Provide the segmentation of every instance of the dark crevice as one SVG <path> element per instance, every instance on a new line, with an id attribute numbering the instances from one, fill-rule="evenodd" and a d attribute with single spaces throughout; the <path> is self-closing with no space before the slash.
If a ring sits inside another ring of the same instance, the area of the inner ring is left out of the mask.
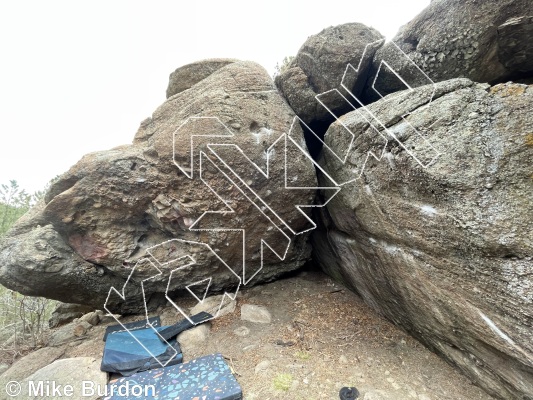
<path id="1" fill-rule="evenodd" d="M 129 260 L 135 259 L 141 252 L 144 246 L 143 247 L 143 242 L 147 239 L 148 235 L 146 233 L 142 233 L 135 241 L 135 247 L 134 249 L 129 256 L 128 259 Z"/>
<path id="2" fill-rule="evenodd" d="M 419 43 L 419 38 L 417 37 L 408 37 L 404 39 L 404 42 L 410 46 L 410 47 L 407 51 L 407 52 L 412 51 L 416 51 Z"/>
<path id="3" fill-rule="evenodd" d="M 510 81 L 517 83 L 527 84 L 528 85 L 533 84 L 533 71 L 523 72 L 519 72 L 515 71 L 514 73 L 510 74 L 496 80 L 490 82 L 488 83 L 492 86 L 503 83 L 506 83 Z"/>
<path id="4" fill-rule="evenodd" d="M 329 127 L 334 120 L 332 116 L 330 119 L 323 121 L 315 121 L 309 124 L 309 130 L 305 125 L 301 124 L 302 129 L 304 134 L 304 138 L 310 155 L 316 161 L 319 159 L 323 146 L 322 142 Z"/>

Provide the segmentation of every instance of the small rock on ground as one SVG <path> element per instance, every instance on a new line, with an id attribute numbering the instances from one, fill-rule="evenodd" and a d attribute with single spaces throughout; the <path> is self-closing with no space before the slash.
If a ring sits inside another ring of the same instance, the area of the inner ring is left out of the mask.
<path id="1" fill-rule="evenodd" d="M 263 324 L 271 323 L 272 319 L 271 314 L 266 307 L 256 305 L 246 304 L 241 307 L 241 320 L 257 323 L 265 323 Z"/>
<path id="2" fill-rule="evenodd" d="M 231 299 L 225 295 L 219 295 L 206 298 L 195 306 L 190 310 L 191 315 L 194 315 L 204 311 L 209 313 L 215 317 L 221 317 L 227 314 L 234 312 L 236 307 L 236 301 Z"/>
<path id="3" fill-rule="evenodd" d="M 181 333 L 177 336 L 177 340 L 181 347 L 183 351 L 191 350 L 200 344 L 206 341 L 207 337 L 208 338 L 211 326 L 209 323 L 204 323 L 193 328 L 187 330 Z"/>
<path id="4" fill-rule="evenodd" d="M 73 335 L 77 337 L 81 337 L 85 335 L 86 335 L 87 331 L 91 329 L 93 326 L 91 323 L 84 320 L 77 322 L 73 329 Z"/>
<path id="5" fill-rule="evenodd" d="M 82 317 L 86 313 L 93 311 L 92 307 L 83 305 L 76 304 L 62 303 L 58 303 L 55 309 L 52 313 L 51 317 L 48 322 L 50 328 L 55 328 L 66 324 L 74 320 L 74 319 Z"/>
<path id="6" fill-rule="evenodd" d="M 79 321 L 77 322 L 72 322 L 55 330 L 50 337 L 47 344 L 48 346 L 55 347 L 59 346 L 76 341 L 81 340 L 93 326 L 89 322 L 83 321 Z"/>
<path id="7" fill-rule="evenodd" d="M 82 316 L 82 317 L 78 320 L 87 322 L 94 326 L 98 324 L 100 321 L 100 314 L 96 312 L 91 312 Z"/>
<path id="8" fill-rule="evenodd" d="M 239 326 L 241 327 L 236 328 L 233 332 L 235 335 L 243 337 L 248 335 L 250 333 L 250 329 L 248 327 L 244 326 Z"/>
<path id="9" fill-rule="evenodd" d="M 262 361 L 256 365 L 254 370 L 255 372 L 255 374 L 257 374 L 268 369 L 271 363 L 269 360 L 264 360 Z"/>

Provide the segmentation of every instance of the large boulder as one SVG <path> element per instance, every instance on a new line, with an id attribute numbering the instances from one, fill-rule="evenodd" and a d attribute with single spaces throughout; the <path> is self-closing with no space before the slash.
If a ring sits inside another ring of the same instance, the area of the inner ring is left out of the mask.
<path id="1" fill-rule="evenodd" d="M 503 399 L 532 399 L 533 395 L 533 215 L 533 86 L 509 83 L 496 85 L 476 84 L 466 79 L 456 79 L 393 94 L 370 105 L 369 110 L 378 119 L 372 120 L 366 110 L 350 112 L 329 127 L 324 143 L 332 150 L 323 152 L 322 165 L 338 184 L 346 184 L 320 215 L 321 227 L 313 236 L 314 255 L 324 270 L 356 290 L 368 304 L 455 364 L 475 382 L 496 397 Z"/>
<path id="2" fill-rule="evenodd" d="M 359 23 L 348 23 L 342 25 L 330 27 L 315 35 L 309 37 L 299 50 L 296 56 L 275 80 L 277 85 L 297 115 L 308 125 L 313 127 L 317 124 L 332 122 L 333 116 L 316 100 L 315 96 L 336 89 L 352 103 L 357 106 L 356 101 L 340 86 L 349 63 L 353 67 L 348 70 L 344 82 L 349 91 L 359 97 L 366 81 L 368 70 L 377 49 L 384 44 L 383 36 L 376 30 Z M 329 96 L 325 96 L 321 99 L 336 116 L 354 109 L 335 92 Z"/>
<path id="3" fill-rule="evenodd" d="M 454 78 L 465 77 L 477 82 L 501 83 L 509 80 L 533 77 L 533 3 L 529 0 L 434 0 L 427 8 L 411 21 L 400 29 L 399 33 L 376 53 L 373 63 L 372 71 L 365 94 L 366 102 L 372 102 L 392 92 L 406 89 L 406 84 L 414 87 L 428 84 L 428 77 L 435 82 Z M 375 80 L 375 90 L 370 89 Z"/>
<path id="4" fill-rule="evenodd" d="M 190 88 L 172 96 L 141 124 L 133 143 L 110 150 L 88 154 L 52 185 L 43 202 L 20 221 L 7 235 L 0 247 L 0 283 L 24 294 L 53 298 L 65 302 L 90 305 L 100 310 L 105 303 L 113 313 L 141 312 L 145 301 L 151 309 L 166 301 L 165 293 L 172 299 L 194 294 L 199 300 L 209 292 L 235 292 L 241 283 L 254 283 L 272 279 L 300 267 L 309 258 L 310 249 L 305 231 L 311 228 L 310 220 L 295 206 L 313 203 L 315 191 L 285 187 L 316 187 L 316 176 L 312 164 L 305 161 L 303 135 L 298 125 L 291 130 L 291 139 L 302 147 L 302 151 L 285 139 L 295 115 L 277 91 L 268 73 L 259 65 L 249 62 L 232 62 L 218 69 L 203 79 L 190 82 Z M 118 290 L 107 297 L 111 286 Z"/>

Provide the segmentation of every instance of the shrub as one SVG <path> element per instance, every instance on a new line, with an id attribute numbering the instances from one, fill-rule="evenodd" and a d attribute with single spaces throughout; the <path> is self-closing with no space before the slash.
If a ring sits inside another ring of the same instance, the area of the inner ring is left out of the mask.
<path id="1" fill-rule="evenodd" d="M 10 357 L 12 361 L 30 349 L 37 347 L 43 344 L 45 336 L 48 330 L 48 320 L 55 306 L 56 302 L 45 298 L 25 296 L 16 292 L 0 286 L 0 350 L 2 351 L 4 359 Z"/>
<path id="2" fill-rule="evenodd" d="M 293 61 L 295 57 L 293 56 L 286 56 L 281 63 L 281 65 L 278 63 L 276 64 L 274 73 L 273 77 L 275 78 L 276 76 L 280 75 L 288 69 L 292 61 Z"/>

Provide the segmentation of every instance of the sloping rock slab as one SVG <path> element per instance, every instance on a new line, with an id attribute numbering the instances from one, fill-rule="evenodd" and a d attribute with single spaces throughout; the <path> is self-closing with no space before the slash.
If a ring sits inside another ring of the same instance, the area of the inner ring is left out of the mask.
<path id="1" fill-rule="evenodd" d="M 107 382 L 107 373 L 100 371 L 100 360 L 89 357 L 80 357 L 76 358 L 60 359 L 42 368 L 31 375 L 21 382 L 22 390 L 22 395 L 28 394 L 27 399 L 40 400 L 64 399 L 66 397 L 94 400 L 101 398 L 100 394 L 105 394 Z M 30 393 L 30 383 L 38 390 L 35 396 L 35 391 Z M 42 388 L 36 385 L 42 382 Z M 56 388 L 55 392 L 52 390 Z"/>
<path id="2" fill-rule="evenodd" d="M 371 105 L 370 109 L 383 125 L 374 121 L 371 125 L 357 112 L 347 114 L 340 119 L 356 137 L 351 137 L 340 122 L 332 124 L 325 137 L 327 145 L 338 154 L 347 154 L 345 165 L 329 151 L 324 152 L 323 167 L 340 183 L 352 181 L 327 205 L 328 213 L 321 213 L 322 230 L 313 237 L 315 256 L 323 269 L 358 292 L 369 305 L 408 331 L 457 366 L 475 382 L 493 395 L 502 399 L 532 399 L 533 389 L 533 230 L 533 169 L 533 85 L 503 84 L 491 87 L 462 80 L 452 80 L 391 95 Z M 368 153 L 381 156 L 379 161 Z"/>
<path id="3" fill-rule="evenodd" d="M 5 387 L 5 384 L 10 381 L 20 381 L 40 369 L 48 365 L 60 357 L 65 353 L 65 349 L 60 347 L 45 347 L 34 351 L 17 361 L 6 371 L 0 376 L 0 383 L 3 383 L 1 388 Z"/>

